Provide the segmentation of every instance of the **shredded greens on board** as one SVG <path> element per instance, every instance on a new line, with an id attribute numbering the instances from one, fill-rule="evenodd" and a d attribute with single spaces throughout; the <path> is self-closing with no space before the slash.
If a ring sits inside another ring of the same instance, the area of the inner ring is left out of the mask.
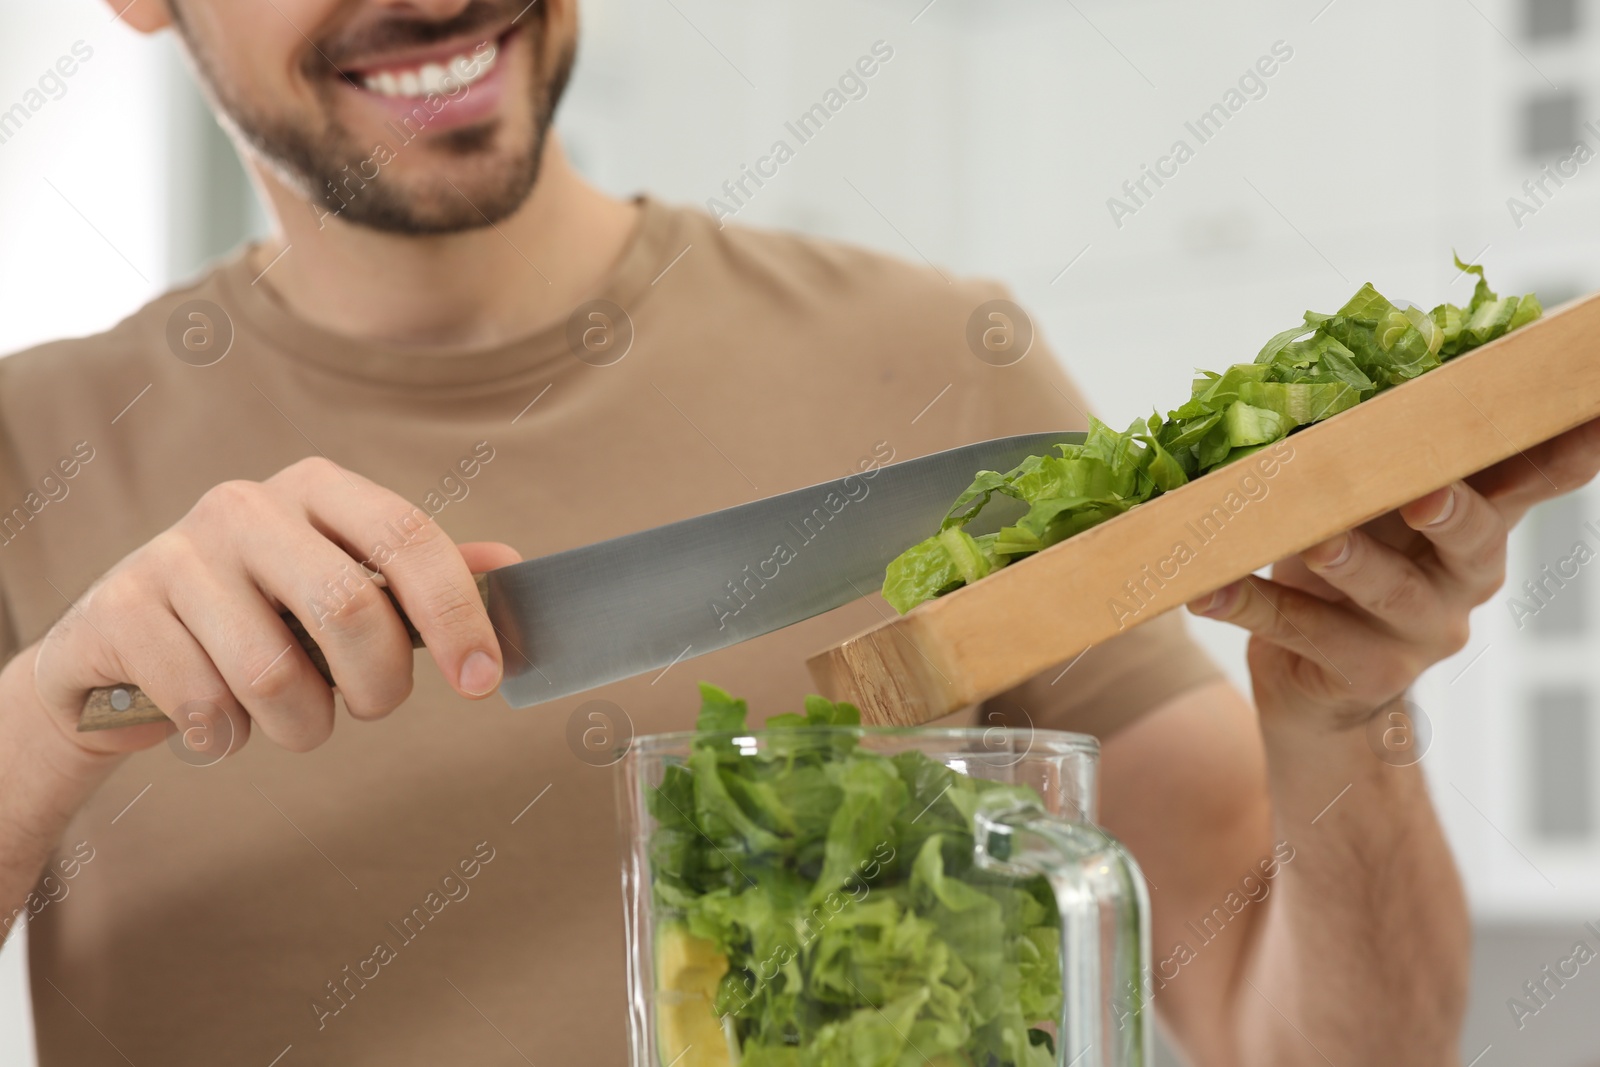
<path id="1" fill-rule="evenodd" d="M 975 868 L 972 818 L 980 795 L 1006 790 L 1037 806 L 1041 798 L 1029 787 L 968 777 L 915 750 L 886 755 L 861 747 L 852 733 L 813 728 L 859 724 L 856 707 L 808 696 L 804 710 L 767 719 L 761 747 L 740 749 L 729 732 L 744 733 L 747 703 L 704 683 L 697 738 L 685 763 L 670 765 L 645 800 L 656 825 L 649 843 L 655 938 L 657 1038 L 663 1062 L 683 1054 L 680 1067 L 883 1067 L 930 1062 L 940 1067 L 1052 1067 L 1056 1062 L 1051 1034 L 1038 1024 L 1058 1020 L 1062 1005 L 1059 913 L 1044 879 L 1017 880 Z"/>
<path id="2" fill-rule="evenodd" d="M 981 471 L 952 507 L 938 533 L 908 549 L 889 564 L 881 592 L 901 612 L 981 578 L 1015 560 L 1046 548 L 1191 480 L 1274 443 L 1303 426 L 1318 422 L 1540 317 L 1543 308 L 1534 294 L 1500 297 L 1488 287 L 1482 266 L 1464 264 L 1457 256 L 1456 267 L 1478 276 L 1474 294 L 1465 308 L 1445 303 L 1426 313 L 1417 307 L 1398 308 L 1367 283 L 1334 315 L 1306 311 L 1303 324 L 1271 337 L 1252 363 L 1235 364 L 1222 373 L 1204 371 L 1193 383 L 1191 399 L 1162 420 L 1156 413 L 1119 433 L 1092 417 L 1084 444 L 1057 444 L 1059 455 L 1031 456 L 1009 472 Z M 964 528 L 998 493 L 1028 505 L 1025 514 L 996 533 L 972 536 Z"/>

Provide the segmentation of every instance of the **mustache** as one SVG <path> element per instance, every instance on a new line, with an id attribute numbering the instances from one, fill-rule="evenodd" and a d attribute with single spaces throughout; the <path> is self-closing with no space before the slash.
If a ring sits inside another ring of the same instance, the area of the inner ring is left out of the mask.
<path id="1" fill-rule="evenodd" d="M 514 20 L 531 21 L 544 19 L 544 5 L 539 0 L 529 3 L 525 0 L 474 0 L 460 12 L 447 19 L 439 20 L 386 16 L 380 21 L 364 24 L 317 43 L 317 53 L 308 58 L 308 65 L 324 70 L 329 62 L 342 69 L 346 63 L 392 50 L 426 46 L 479 34 L 487 37 L 504 31 Z"/>

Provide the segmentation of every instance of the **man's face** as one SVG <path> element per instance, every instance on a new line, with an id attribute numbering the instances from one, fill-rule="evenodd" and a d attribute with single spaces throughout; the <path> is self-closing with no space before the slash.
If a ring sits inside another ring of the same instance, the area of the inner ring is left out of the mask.
<path id="1" fill-rule="evenodd" d="M 216 105 L 280 178 L 307 197 L 317 213 L 396 233 L 443 233 L 483 226 L 513 213 L 532 190 L 553 112 L 570 72 L 576 41 L 575 0 L 271 0 L 265 4 L 232 0 L 168 0 L 177 24 Z"/>

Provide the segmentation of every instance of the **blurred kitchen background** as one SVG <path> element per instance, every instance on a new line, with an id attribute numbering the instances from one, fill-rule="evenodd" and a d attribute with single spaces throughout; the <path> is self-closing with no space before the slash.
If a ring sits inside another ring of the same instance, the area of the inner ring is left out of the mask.
<path id="1" fill-rule="evenodd" d="M 737 221 L 827 235 L 1008 282 L 1099 410 L 1114 425 L 1184 399 L 1191 370 L 1246 360 L 1305 308 L 1333 310 L 1364 281 L 1423 306 L 1471 294 L 1449 254 L 1481 258 L 1501 291 L 1537 290 L 1548 307 L 1600 286 L 1600 162 L 1574 162 L 1535 199 L 1522 187 L 1582 145 L 1600 152 L 1600 12 L 1583 0 L 1269 0 L 1198 4 L 1166 0 L 855 0 L 587 0 L 579 66 L 558 122 L 577 165 L 607 190 L 703 205 L 750 164 L 879 40 L 894 56 L 738 213 Z M 1597 736 L 1599 563 L 1579 568 L 1520 629 L 1510 605 L 1525 583 L 1572 556 L 1576 541 L 1600 550 L 1595 494 L 1588 491 L 1542 508 L 1516 535 L 1508 589 L 1480 610 L 1469 648 L 1425 677 L 1413 695 L 1433 727 L 1424 762 L 1468 884 L 1478 924 L 1472 1011 L 1461 1054 L 1471 1066 L 1596 1067 L 1600 968 L 1589 966 L 1538 1004 L 1522 988 L 1600 926 L 1600 740 Z M 172 38 L 140 39 L 96 0 L 6 1 L 0 45 L 0 111 L 11 106 L 80 40 L 93 54 L 27 121 L 0 127 L 0 352 L 103 329 L 268 225 L 227 140 L 205 108 Z M 33 1063 L 21 936 L 0 952 L 0 1066 Z M 1242 87 L 1243 104 L 1202 145 L 1189 129 L 1264 56 L 1275 56 L 1274 74 Z M 1183 138 L 1196 152 L 1138 204 L 1121 189 Z M 1243 640 L 1217 623 L 1190 623 L 1228 670 L 1244 684 Z M 1540 1010 L 1517 1025 L 1507 1001 L 1515 997 Z M 1135 210 L 1113 219 L 1110 196 Z"/>

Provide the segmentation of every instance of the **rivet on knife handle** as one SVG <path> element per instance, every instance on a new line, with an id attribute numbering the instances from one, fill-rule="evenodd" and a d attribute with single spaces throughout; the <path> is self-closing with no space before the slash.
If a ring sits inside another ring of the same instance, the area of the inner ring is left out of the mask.
<path id="1" fill-rule="evenodd" d="M 89 732 L 163 721 L 169 717 L 137 687 L 132 685 L 118 685 L 91 690 L 83 706 L 77 728 L 78 732 Z M 322 677 L 330 686 L 334 684 L 325 655 L 297 617 L 289 612 L 282 612 L 281 617 Z M 395 600 L 391 591 L 385 587 L 383 591 L 390 599 L 407 631 L 413 648 L 423 648 L 423 642 L 417 630 Z M 487 574 L 477 574 L 475 579 L 480 599 L 487 603 Z"/>

